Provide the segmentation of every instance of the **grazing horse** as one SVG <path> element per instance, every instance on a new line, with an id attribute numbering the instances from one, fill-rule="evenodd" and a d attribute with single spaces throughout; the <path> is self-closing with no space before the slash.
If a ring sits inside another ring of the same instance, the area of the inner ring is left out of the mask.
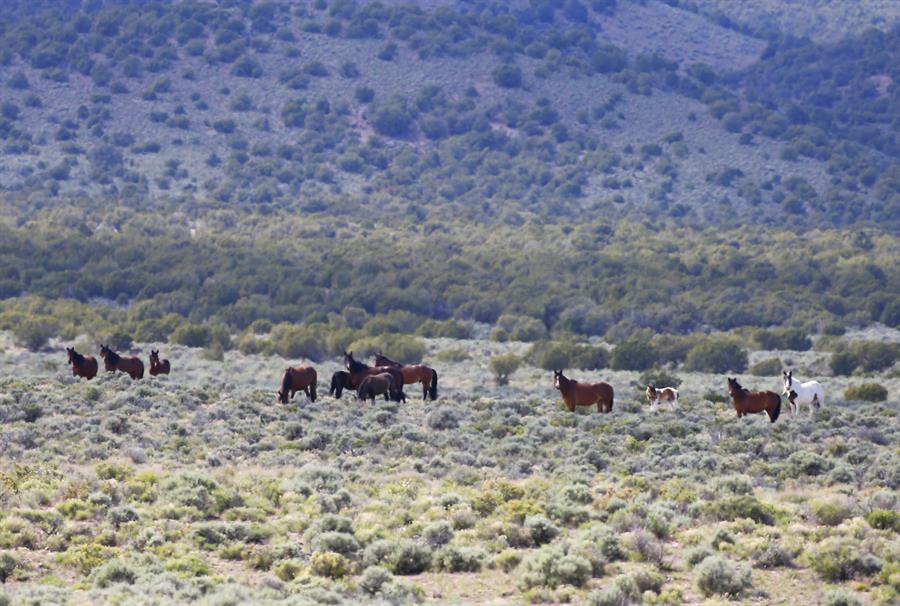
<path id="1" fill-rule="evenodd" d="M 301 367 L 289 367 L 285 369 L 281 383 L 281 387 L 277 392 L 280 404 L 288 404 L 289 398 L 292 399 L 297 391 L 303 391 L 312 403 L 316 401 L 317 374 L 314 368 L 310 366 L 303 366 Z"/>
<path id="2" fill-rule="evenodd" d="M 352 390 L 353 389 L 350 378 L 350 373 L 346 371 L 338 371 L 333 374 L 329 394 L 337 398 L 341 398 L 344 389 Z"/>
<path id="3" fill-rule="evenodd" d="M 374 358 L 375 366 L 386 366 L 399 368 L 403 376 L 404 384 L 410 384 L 421 383 L 423 387 L 423 401 L 429 398 L 433 401 L 437 399 L 438 376 L 437 372 L 432 368 L 426 365 L 421 364 L 409 365 L 404 365 L 388 358 L 380 353 L 375 353 Z"/>
<path id="4" fill-rule="evenodd" d="M 570 412 L 574 412 L 577 406 L 590 406 L 596 404 L 598 412 L 608 413 L 612 411 L 614 396 L 614 389 L 608 382 L 586 383 L 580 383 L 564 376 L 562 370 L 554 371 L 554 385 L 561 393 L 564 401 Z"/>
<path id="5" fill-rule="evenodd" d="M 150 375 L 155 376 L 162 374 L 168 375 L 170 372 L 170 363 L 168 359 L 159 360 L 159 350 L 151 350 L 149 359 L 150 361 L 150 367 L 149 371 Z"/>
<path id="6" fill-rule="evenodd" d="M 344 362 L 345 368 L 349 371 L 351 388 L 358 389 L 365 377 L 378 374 L 388 373 L 393 377 L 395 388 L 394 401 L 398 402 L 406 396 L 402 391 L 402 386 L 404 385 L 402 372 L 398 368 L 386 366 L 371 367 L 354 359 L 352 353 L 344 351 Z"/>
<path id="7" fill-rule="evenodd" d="M 760 391 L 752 392 L 741 386 L 736 379 L 728 378 L 729 391 L 732 398 L 732 402 L 739 418 L 748 414 L 766 412 L 772 424 L 779 418 L 781 407 L 781 398 L 777 393 L 770 391 Z"/>
<path id="8" fill-rule="evenodd" d="M 395 385 L 394 378 L 390 373 L 385 372 L 379 374 L 366 376 L 362 381 L 359 387 L 357 394 L 358 399 L 364 401 L 371 398 L 373 405 L 377 395 L 384 395 L 386 401 L 393 400 L 405 402 L 405 394 Z"/>
<path id="9" fill-rule="evenodd" d="M 89 380 L 95 377 L 98 371 L 98 364 L 96 360 L 93 356 L 87 356 L 80 354 L 73 348 L 67 348 L 68 361 L 72 366 L 72 372 L 73 376 L 79 376 L 84 377 Z"/>
<path id="10" fill-rule="evenodd" d="M 799 413 L 800 405 L 805 404 L 809 406 L 811 416 L 820 408 L 824 405 L 824 388 L 818 381 L 808 381 L 801 384 L 792 378 L 792 370 L 788 372 L 783 372 L 783 393 L 788 396 L 791 407 L 792 414 L 795 415 Z"/>
<path id="11" fill-rule="evenodd" d="M 144 365 L 140 358 L 131 356 L 122 356 L 110 349 L 108 345 L 101 345 L 100 354 L 104 361 L 105 370 L 108 372 L 113 372 L 117 370 L 129 374 L 132 379 L 139 379 L 143 378 L 144 372 Z"/>
<path id="12" fill-rule="evenodd" d="M 647 385 L 646 394 L 652 411 L 656 411 L 661 400 L 667 402 L 671 410 L 676 410 L 679 396 L 678 390 L 670 387 L 658 388 L 652 385 Z"/>

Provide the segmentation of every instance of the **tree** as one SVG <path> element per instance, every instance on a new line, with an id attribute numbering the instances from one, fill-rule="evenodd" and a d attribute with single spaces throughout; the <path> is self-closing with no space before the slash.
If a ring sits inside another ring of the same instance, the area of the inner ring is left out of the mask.
<path id="1" fill-rule="evenodd" d="M 497 85 L 503 88 L 508 88 L 512 89 L 521 87 L 522 83 L 522 72 L 520 68 L 513 64 L 505 64 L 496 68 L 492 74 L 494 81 Z"/>
<path id="2" fill-rule="evenodd" d="M 684 367 L 690 371 L 695 371 L 715 373 L 724 373 L 730 371 L 740 373 L 746 370 L 748 362 L 747 352 L 736 343 L 729 340 L 711 338 L 696 345 L 689 350 Z"/>
<path id="3" fill-rule="evenodd" d="M 490 359 L 489 365 L 491 370 L 494 374 L 497 385 L 504 385 L 508 384 L 510 376 L 515 373 L 521 365 L 522 361 L 520 357 L 511 353 L 494 356 Z"/>
<path id="4" fill-rule="evenodd" d="M 611 359 L 611 367 L 615 370 L 628 370 L 643 371 L 652 367 L 657 360 L 657 354 L 650 342 L 639 338 L 631 338 L 621 343 L 614 348 Z"/>

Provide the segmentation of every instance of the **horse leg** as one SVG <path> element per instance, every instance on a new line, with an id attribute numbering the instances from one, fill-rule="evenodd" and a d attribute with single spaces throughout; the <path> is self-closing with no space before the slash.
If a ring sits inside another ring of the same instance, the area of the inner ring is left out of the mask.
<path id="1" fill-rule="evenodd" d="M 423 401 L 426 401 L 428 396 L 428 390 L 430 386 L 427 381 L 423 379 L 421 382 L 423 389 Z"/>

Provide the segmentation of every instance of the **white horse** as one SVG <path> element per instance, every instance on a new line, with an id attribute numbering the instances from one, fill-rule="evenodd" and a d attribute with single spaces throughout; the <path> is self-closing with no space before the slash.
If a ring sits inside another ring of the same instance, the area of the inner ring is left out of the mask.
<path id="1" fill-rule="evenodd" d="M 792 375 L 792 371 L 788 372 L 783 372 L 783 393 L 788 396 L 790 403 L 793 416 L 798 414 L 800 409 L 800 405 L 805 404 L 809 406 L 811 415 L 824 405 L 824 388 L 818 381 L 809 381 L 800 383 L 793 379 Z"/>

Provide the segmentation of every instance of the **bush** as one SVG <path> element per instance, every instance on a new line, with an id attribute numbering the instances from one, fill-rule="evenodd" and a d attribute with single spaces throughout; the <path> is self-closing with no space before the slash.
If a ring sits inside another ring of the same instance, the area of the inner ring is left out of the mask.
<path id="1" fill-rule="evenodd" d="M 821 475 L 830 470 L 834 465 L 830 459 L 816 453 L 805 451 L 798 451 L 791 454 L 786 461 L 786 470 L 789 477 L 798 478 L 804 475 L 809 476 L 816 476 Z"/>
<path id="2" fill-rule="evenodd" d="M 874 574 L 880 571 L 883 563 L 874 555 L 864 551 L 859 541 L 846 537 L 831 537 L 825 539 L 807 552 L 806 557 L 811 567 L 826 580 L 832 582 L 846 581 L 855 577 Z"/>
<path id="3" fill-rule="evenodd" d="M 454 531 L 448 522 L 444 520 L 440 520 L 430 524 L 423 529 L 422 536 L 429 545 L 433 547 L 439 547 L 450 542 L 454 535 Z"/>
<path id="4" fill-rule="evenodd" d="M 682 379 L 663 370 L 659 369 L 654 369 L 643 372 L 639 379 L 639 383 L 641 387 L 652 385 L 656 387 L 672 387 L 677 389 L 682 383 Z"/>
<path id="5" fill-rule="evenodd" d="M 716 520 L 725 521 L 731 521 L 741 518 L 748 518 L 759 523 L 769 525 L 774 524 L 774 511 L 772 507 L 762 503 L 753 496 L 745 495 L 721 498 L 706 505 L 706 512 Z"/>
<path id="6" fill-rule="evenodd" d="M 515 373 L 521 365 L 522 361 L 520 357 L 511 353 L 493 356 L 490 360 L 489 365 L 491 370 L 494 375 L 497 385 L 504 385 L 508 384 L 510 376 Z"/>
<path id="7" fill-rule="evenodd" d="M 372 114 L 370 121 L 375 131 L 381 135 L 396 138 L 401 138 L 409 135 L 414 124 L 414 117 L 410 110 L 398 102 L 395 102 L 376 109 Z"/>
<path id="8" fill-rule="evenodd" d="M 170 337 L 170 342 L 190 347 L 208 347 L 217 344 L 225 348 L 230 348 L 230 336 L 227 330 L 223 327 L 218 327 L 202 324 L 195 324 L 187 323 L 181 325 L 173 331 Z"/>
<path id="9" fill-rule="evenodd" d="M 5 553 L 0 553 L 0 583 L 5 584 L 7 580 L 11 577 L 13 573 L 18 566 L 18 562 L 11 554 L 3 552 Z"/>
<path id="10" fill-rule="evenodd" d="M 503 88 L 514 89 L 522 86 L 522 72 L 520 68 L 513 64 L 504 64 L 496 68 L 492 73 L 493 81 L 499 86 Z"/>
<path id="11" fill-rule="evenodd" d="M 613 579 L 612 584 L 600 590 L 593 591 L 588 595 L 587 602 L 588 606 L 630 606 L 641 602 L 640 589 L 632 578 L 626 575 L 619 575 Z"/>
<path id="12" fill-rule="evenodd" d="M 606 349 L 602 347 L 594 347 L 584 344 L 568 342 L 545 342 L 537 342 L 529 351 L 528 355 L 536 367 L 549 370 L 572 368 L 583 370 L 593 370 L 607 367 L 608 355 Z"/>
<path id="13" fill-rule="evenodd" d="M 725 339 L 709 338 L 691 348 L 688 352 L 685 363 L 686 370 L 720 374 L 728 372 L 742 373 L 746 370 L 748 362 L 747 352 L 736 343 L 730 340 Z"/>
<path id="14" fill-rule="evenodd" d="M 783 367 L 781 360 L 778 358 L 767 358 L 756 363 L 749 368 L 749 374 L 757 376 L 772 376 L 777 375 L 782 371 Z"/>
<path id="15" fill-rule="evenodd" d="M 103 589 L 117 583 L 133 584 L 137 577 L 137 573 L 118 559 L 114 559 L 93 570 L 91 574 L 91 578 L 96 587 Z"/>
<path id="16" fill-rule="evenodd" d="M 845 390 L 844 397 L 847 400 L 857 400 L 873 402 L 879 402 L 884 401 L 888 398 L 888 393 L 886 388 L 880 384 L 872 382 L 873 383 L 866 383 L 850 386 Z"/>
<path id="17" fill-rule="evenodd" d="M 367 565 L 382 565 L 394 574 L 405 575 L 414 575 L 425 571 L 429 568 L 431 560 L 431 551 L 425 546 L 408 539 L 402 539 L 396 540 L 385 539 L 376 541 L 367 547 L 364 559 Z"/>
<path id="18" fill-rule="evenodd" d="M 558 536 L 559 530 L 547 517 L 541 514 L 525 517 L 524 526 L 530 534 L 536 546 L 540 546 L 549 543 Z"/>
<path id="19" fill-rule="evenodd" d="M 33 351 L 39 351 L 47 345 L 49 339 L 57 334 L 59 329 L 58 325 L 52 318 L 41 316 L 35 316 L 26 318 L 16 323 L 12 327 L 12 333 L 18 344 Z"/>
<path id="20" fill-rule="evenodd" d="M 829 526 L 836 526 L 852 516 L 852 505 L 845 499 L 832 498 L 830 499 L 817 499 L 810 501 L 810 508 L 816 520 L 820 525 Z"/>
<path id="21" fill-rule="evenodd" d="M 347 346 L 347 350 L 353 352 L 356 359 L 367 358 L 378 352 L 383 353 L 392 359 L 404 364 L 417 364 L 421 362 L 426 350 L 425 342 L 418 338 L 400 334 L 383 334 L 378 336 L 359 339 Z"/>
<path id="22" fill-rule="evenodd" d="M 310 561 L 310 571 L 315 575 L 334 579 L 338 579 L 347 575 L 350 570 L 350 565 L 347 559 L 340 554 L 332 552 L 315 552 Z"/>
<path id="23" fill-rule="evenodd" d="M 548 545 L 541 548 L 522 562 L 523 573 L 519 585 L 524 590 L 536 587 L 547 587 L 554 589 L 561 585 L 572 585 L 576 587 L 582 587 L 592 576 L 592 565 L 586 558 L 573 554 L 567 553 L 567 549 L 560 545 Z"/>
<path id="24" fill-rule="evenodd" d="M 866 372 L 879 372 L 893 365 L 900 355 L 900 344 L 876 342 L 856 342 L 849 345 L 842 345 L 832 356 L 830 363 L 833 374 L 838 375 L 850 375 L 859 368 Z"/>
<path id="25" fill-rule="evenodd" d="M 439 408 L 429 413 L 426 419 L 426 423 L 431 429 L 442 430 L 454 429 L 458 427 L 459 423 L 459 413 L 453 409 L 447 408 Z"/>
<path id="26" fill-rule="evenodd" d="M 433 561 L 433 567 L 437 570 L 441 570 L 453 573 L 466 572 L 479 572 L 487 559 L 487 554 L 483 549 L 479 548 L 448 546 L 442 548 L 434 554 Z"/>
<path id="27" fill-rule="evenodd" d="M 751 586 L 751 574 L 749 569 L 745 567 L 736 567 L 725 558 L 713 555 L 703 560 L 695 569 L 695 576 L 698 589 L 707 597 L 715 595 L 739 596 L 747 588 Z"/>
<path id="28" fill-rule="evenodd" d="M 866 520 L 871 527 L 881 530 L 891 530 L 895 532 L 900 532 L 900 512 L 886 509 L 876 508 L 867 514 Z"/>
<path id="29" fill-rule="evenodd" d="M 864 604 L 855 594 L 843 589 L 839 588 L 830 590 L 825 593 L 825 597 L 824 606 L 864 606 Z"/>
<path id="30" fill-rule="evenodd" d="M 651 343 L 647 340 L 633 337 L 617 345 L 613 350 L 610 365 L 613 370 L 627 370 L 644 371 L 652 367 L 657 361 L 657 354 Z"/>

